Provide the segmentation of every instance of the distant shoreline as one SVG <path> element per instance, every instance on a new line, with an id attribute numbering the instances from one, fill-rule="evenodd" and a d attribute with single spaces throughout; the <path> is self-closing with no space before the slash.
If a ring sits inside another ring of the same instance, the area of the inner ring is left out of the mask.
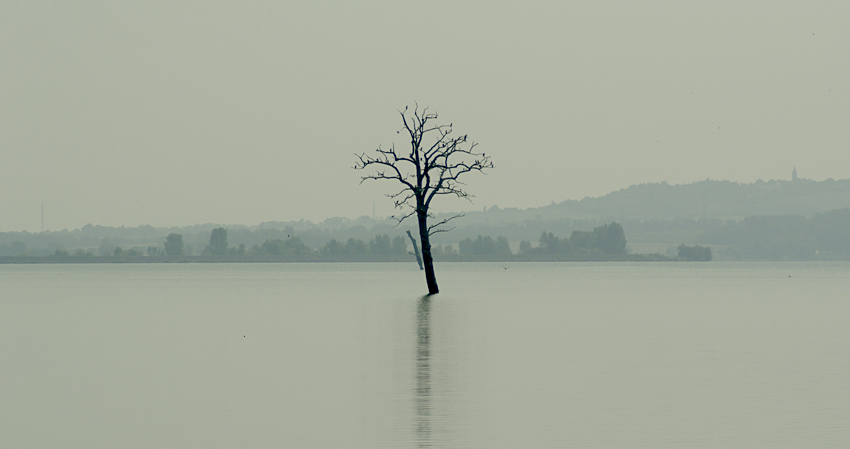
<path id="1" fill-rule="evenodd" d="M 222 257 L 202 256 L 189 256 L 177 257 L 155 256 L 119 257 L 102 256 L 98 257 L 76 256 L 10 256 L 0 257 L 0 264 L 26 264 L 30 265 L 43 264 L 149 264 L 153 263 L 176 264 L 253 263 L 408 263 L 416 266 L 416 261 L 411 257 L 330 256 L 310 256 L 226 256 Z M 569 257 L 565 255 L 539 255 L 532 257 L 515 255 L 508 257 L 466 257 L 455 255 L 448 258 L 437 258 L 434 263 L 477 262 L 499 262 L 503 263 L 516 262 L 674 262 L 679 260 L 658 254 L 643 254 L 601 255 L 573 255 Z"/>

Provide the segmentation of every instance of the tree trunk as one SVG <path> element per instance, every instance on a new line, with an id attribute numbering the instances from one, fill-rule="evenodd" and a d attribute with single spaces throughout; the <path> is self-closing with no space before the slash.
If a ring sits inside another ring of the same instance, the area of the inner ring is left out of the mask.
<path id="1" fill-rule="evenodd" d="M 433 266 L 433 261 L 431 253 L 431 248 L 427 223 L 427 212 L 421 210 L 417 212 L 418 222 L 419 226 L 422 255 L 429 295 L 437 294 L 439 291 Z"/>

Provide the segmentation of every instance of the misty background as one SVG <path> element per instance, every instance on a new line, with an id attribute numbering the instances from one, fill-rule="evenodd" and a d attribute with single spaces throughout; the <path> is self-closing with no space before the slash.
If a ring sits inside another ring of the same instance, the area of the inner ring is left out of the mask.
<path id="1" fill-rule="evenodd" d="M 318 223 L 333 217 L 390 216 L 394 212 L 384 195 L 395 187 L 380 183 L 358 185 L 360 173 L 353 171 L 354 153 L 392 144 L 401 125 L 397 110 L 415 102 L 429 106 L 493 157 L 496 169 L 468 181 L 476 203 L 445 199 L 435 205 L 435 211 L 482 210 L 486 206 L 526 209 L 602 195 L 637 184 L 664 182 L 680 185 L 710 178 L 744 183 L 788 178 L 795 165 L 804 179 L 848 179 L 850 44 L 845 30 L 850 4 L 843 2 L 651 2 L 445 2 L 141 2 L 129 4 L 91 1 L 68 3 L 3 1 L 0 10 L 0 231 L 40 231 L 42 202 L 47 230 L 78 229 L 86 225 L 171 227 L 211 223 L 257 225 L 262 222 L 309 220 Z"/>
<path id="2" fill-rule="evenodd" d="M 657 260 L 665 257 L 682 257 L 679 245 L 707 245 L 698 250 L 726 260 L 850 260 L 850 179 L 817 181 L 798 177 L 790 179 L 739 183 L 711 180 L 673 186 L 665 182 L 636 185 L 599 197 L 565 201 L 528 209 L 488 207 L 466 213 L 454 231 L 433 236 L 435 259 L 440 260 Z M 318 222 L 303 220 L 263 222 L 257 225 L 222 225 L 210 223 L 187 226 L 154 227 L 149 225 L 115 227 L 89 224 L 73 230 L 37 232 L 0 232 L 0 262 L 95 262 L 94 256 L 106 256 L 101 262 L 145 262 L 186 261 L 181 256 L 228 256 L 214 260 L 207 258 L 199 261 L 411 261 L 405 232 L 417 233 L 415 221 L 398 224 L 393 218 L 362 216 L 355 219 L 334 217 Z M 167 244 L 166 239 L 179 238 L 179 248 Z M 440 214 L 435 219 L 447 219 L 451 214 Z"/>

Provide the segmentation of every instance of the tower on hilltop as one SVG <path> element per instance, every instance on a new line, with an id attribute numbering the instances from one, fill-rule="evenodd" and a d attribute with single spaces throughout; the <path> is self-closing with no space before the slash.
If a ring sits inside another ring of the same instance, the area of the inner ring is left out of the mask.
<path id="1" fill-rule="evenodd" d="M 792 173 L 791 181 L 797 181 L 798 179 L 796 168 L 797 167 L 794 167 Z"/>

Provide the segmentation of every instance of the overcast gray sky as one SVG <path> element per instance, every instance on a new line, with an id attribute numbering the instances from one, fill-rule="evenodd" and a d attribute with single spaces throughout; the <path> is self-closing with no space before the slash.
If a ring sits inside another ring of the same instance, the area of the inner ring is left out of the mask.
<path id="1" fill-rule="evenodd" d="M 42 201 L 48 230 L 73 229 L 87 224 L 120 225 L 256 224 L 263 221 L 371 215 L 374 200 L 378 216 L 392 215 L 391 202 L 382 196 L 396 186 L 378 183 L 358 185 L 360 173 L 353 170 L 354 154 L 392 143 L 400 126 L 397 110 L 414 102 L 428 106 L 481 146 L 497 166 L 489 175 L 467 179 L 475 203 L 444 201 L 439 210 L 479 209 L 488 206 L 527 208 L 603 194 L 634 184 L 663 181 L 685 183 L 711 178 L 745 182 L 789 178 L 794 165 L 802 178 L 850 178 L 850 1 L 583 2 L 541 1 L 518 2 L 396 1 L 226 2 L 114 1 L 46 2 L 1 0 L 0 7 L 0 231 L 39 230 Z"/>

